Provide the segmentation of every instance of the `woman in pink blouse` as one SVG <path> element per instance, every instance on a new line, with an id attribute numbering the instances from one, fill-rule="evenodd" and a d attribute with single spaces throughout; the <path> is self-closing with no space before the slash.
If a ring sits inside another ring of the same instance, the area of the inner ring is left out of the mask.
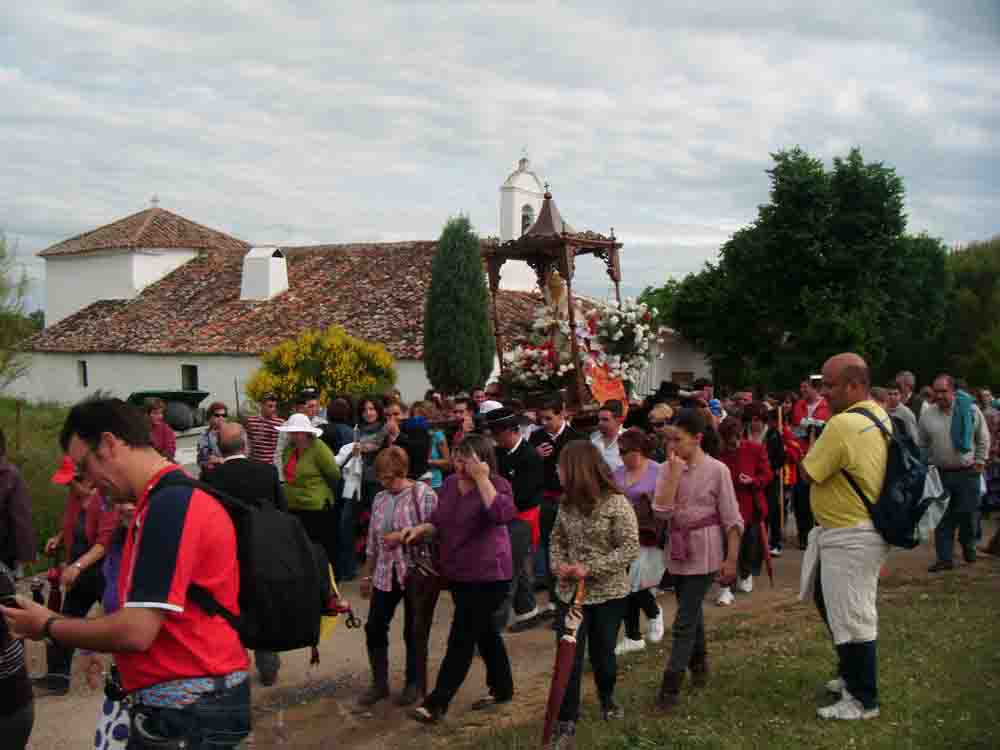
<path id="1" fill-rule="evenodd" d="M 726 465 L 708 454 L 718 448 L 707 443 L 718 439 L 700 409 L 682 409 L 676 419 L 674 448 L 658 477 L 653 508 L 655 515 L 671 522 L 668 568 L 674 580 L 678 606 L 672 630 L 673 642 L 657 701 L 660 712 L 669 713 L 676 706 L 685 672 L 690 667 L 693 687 L 697 688 L 706 685 L 708 669 L 703 610 L 703 601 L 718 573 L 721 583 L 730 584 L 735 578 L 743 523 L 729 470 Z M 726 535 L 728 553 L 723 561 L 723 534 Z"/>
<path id="2" fill-rule="evenodd" d="M 409 463 L 407 452 L 400 447 L 394 446 L 381 450 L 374 462 L 375 474 L 384 489 L 375 496 L 369 525 L 365 568 L 360 587 L 362 597 L 371 599 L 365 631 L 367 649 L 372 675 L 372 686 L 358 701 L 365 708 L 389 696 L 388 660 L 389 630 L 398 603 L 404 602 L 404 640 L 406 648 L 406 686 L 398 701 L 399 705 L 410 705 L 424 698 L 427 679 L 427 651 L 432 612 L 423 611 L 434 607 L 425 605 L 415 587 L 410 584 L 410 574 L 423 545 L 402 546 L 402 531 L 430 519 L 437 506 L 437 496 L 428 484 L 408 479 Z"/>

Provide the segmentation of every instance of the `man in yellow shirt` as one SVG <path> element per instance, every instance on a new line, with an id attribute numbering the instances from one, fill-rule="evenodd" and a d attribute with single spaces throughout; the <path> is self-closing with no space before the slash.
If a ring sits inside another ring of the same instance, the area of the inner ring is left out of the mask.
<path id="1" fill-rule="evenodd" d="M 839 677 L 827 683 L 827 689 L 841 698 L 837 703 L 818 709 L 818 716 L 827 719 L 868 719 L 878 716 L 877 665 L 877 587 L 879 570 L 888 553 L 888 546 L 874 526 L 864 503 L 843 474 L 848 471 L 872 504 L 878 501 L 886 475 L 888 447 L 885 437 L 869 416 L 847 410 L 866 409 L 891 432 L 891 420 L 882 407 L 870 399 L 870 379 L 867 364 L 858 354 L 846 353 L 831 357 L 822 368 L 822 390 L 834 413 L 800 467 L 811 488 L 811 506 L 817 525 L 810 533 L 803 565 L 803 596 L 811 589 L 818 609 L 833 637 L 839 660 Z"/>

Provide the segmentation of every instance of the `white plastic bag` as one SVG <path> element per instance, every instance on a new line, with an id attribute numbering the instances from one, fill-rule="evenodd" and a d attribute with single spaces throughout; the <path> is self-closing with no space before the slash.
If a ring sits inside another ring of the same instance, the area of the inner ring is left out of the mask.
<path id="1" fill-rule="evenodd" d="M 931 465 L 926 478 L 924 492 L 924 498 L 933 498 L 918 526 L 918 536 L 922 543 L 929 540 L 931 531 L 936 528 L 947 510 L 950 498 L 942 483 L 937 467 Z"/>

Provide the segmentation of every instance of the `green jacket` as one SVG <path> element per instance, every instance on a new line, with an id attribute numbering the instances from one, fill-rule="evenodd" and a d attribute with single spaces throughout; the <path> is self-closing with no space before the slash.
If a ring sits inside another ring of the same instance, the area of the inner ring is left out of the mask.
<path id="1" fill-rule="evenodd" d="M 284 489 L 289 511 L 321 511 L 334 502 L 333 488 L 340 477 L 340 471 L 333 454 L 329 447 L 319 438 L 314 438 L 309 446 L 298 459 L 295 469 L 293 482 L 286 481 Z M 283 451 L 282 466 L 286 466 L 294 447 L 290 442 Z"/>

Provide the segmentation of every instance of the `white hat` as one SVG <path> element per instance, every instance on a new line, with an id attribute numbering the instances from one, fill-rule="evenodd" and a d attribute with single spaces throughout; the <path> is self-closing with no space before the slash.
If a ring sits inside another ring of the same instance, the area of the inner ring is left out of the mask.
<path id="1" fill-rule="evenodd" d="M 481 415 L 485 415 L 497 409 L 503 408 L 503 406 L 500 402 L 493 400 L 484 400 L 479 407 L 479 412 Z"/>
<path id="2" fill-rule="evenodd" d="M 288 433 L 309 433 L 315 436 L 322 436 L 322 430 L 312 426 L 310 419 L 305 414 L 295 413 L 281 426 L 276 428 L 279 432 Z"/>

